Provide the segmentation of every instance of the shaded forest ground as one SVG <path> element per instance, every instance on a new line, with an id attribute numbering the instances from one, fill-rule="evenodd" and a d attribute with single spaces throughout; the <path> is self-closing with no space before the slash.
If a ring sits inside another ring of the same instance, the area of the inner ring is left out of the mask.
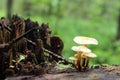
<path id="1" fill-rule="evenodd" d="M 54 71 L 50 70 L 47 74 L 36 76 L 31 76 L 33 75 L 27 76 L 23 76 L 13 77 L 9 77 L 5 79 L 8 80 L 120 80 L 120 65 L 115 65 L 107 66 L 103 65 L 101 66 L 95 66 L 95 67 L 90 69 L 89 71 L 85 72 L 78 72 L 73 69 L 58 70 Z"/>

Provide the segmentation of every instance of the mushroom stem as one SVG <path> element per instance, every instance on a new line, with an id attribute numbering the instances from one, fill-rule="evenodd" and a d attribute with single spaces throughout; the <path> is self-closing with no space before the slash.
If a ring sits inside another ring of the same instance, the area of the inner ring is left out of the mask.
<path id="1" fill-rule="evenodd" d="M 86 67 L 88 67 L 90 59 L 90 57 L 87 57 Z"/>
<path id="2" fill-rule="evenodd" d="M 85 47 L 89 46 L 87 45 L 89 44 L 84 44 Z"/>
<path id="3" fill-rule="evenodd" d="M 87 64 L 86 59 L 85 57 L 83 58 L 82 59 L 82 70 L 85 70 L 86 66 L 86 62 Z M 85 44 L 83 45 L 86 47 L 89 45 Z"/>
<path id="4" fill-rule="evenodd" d="M 81 59 L 77 60 L 77 66 L 78 70 L 81 70 Z"/>
<path id="5" fill-rule="evenodd" d="M 87 58 L 82 58 L 82 69 L 85 69 L 86 59 Z"/>
<path id="6" fill-rule="evenodd" d="M 81 52 L 76 53 L 78 54 L 77 59 L 77 68 L 80 72 L 81 68 Z"/>

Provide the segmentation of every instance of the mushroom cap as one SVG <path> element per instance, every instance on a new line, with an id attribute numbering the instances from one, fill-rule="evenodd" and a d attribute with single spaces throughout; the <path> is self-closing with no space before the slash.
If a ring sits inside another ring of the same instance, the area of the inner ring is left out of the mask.
<path id="1" fill-rule="evenodd" d="M 93 44 L 98 45 L 98 41 L 94 38 L 87 37 L 81 36 L 77 36 L 73 39 L 75 43 L 76 42 L 78 44 Z"/>
<path id="2" fill-rule="evenodd" d="M 77 51 L 86 52 L 90 52 L 92 51 L 88 48 L 84 46 L 74 46 L 71 48 L 73 51 Z"/>
<path id="3" fill-rule="evenodd" d="M 97 57 L 96 54 L 89 52 L 83 52 L 82 54 L 83 56 L 92 57 L 92 58 Z"/>
<path id="4" fill-rule="evenodd" d="M 78 55 L 79 54 L 75 54 L 74 57 L 77 57 Z"/>
<path id="5" fill-rule="evenodd" d="M 78 59 L 75 57 L 69 57 L 70 60 L 72 60 L 76 61 Z"/>

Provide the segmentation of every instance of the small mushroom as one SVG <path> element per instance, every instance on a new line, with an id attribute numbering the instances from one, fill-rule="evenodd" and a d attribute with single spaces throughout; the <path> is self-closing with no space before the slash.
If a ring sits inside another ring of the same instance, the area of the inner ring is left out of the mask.
<path id="1" fill-rule="evenodd" d="M 78 70 L 78 68 L 77 61 L 78 61 L 77 57 L 75 57 L 78 55 L 76 54 L 75 53 L 76 56 L 70 57 L 69 56 L 70 61 L 71 59 L 75 65 L 74 67 Z"/>
<path id="2" fill-rule="evenodd" d="M 81 59 L 83 59 L 81 54 L 84 52 L 89 53 L 92 51 L 88 48 L 84 46 L 74 46 L 73 45 L 72 50 L 77 52 L 77 55 L 76 53 L 75 58 L 71 58 L 69 59 L 74 59 L 75 61 L 76 67 L 75 65 L 75 67 L 79 70 L 81 70 L 82 66 L 80 65 L 83 64 L 83 61 L 81 64 Z M 75 60 L 75 59 L 76 59 L 77 60 Z M 85 64 L 86 63 L 84 63 L 84 64 Z"/>
<path id="3" fill-rule="evenodd" d="M 69 57 L 70 60 L 77 61 L 77 58 L 75 57 Z"/>
<path id="4" fill-rule="evenodd" d="M 94 58 L 97 57 L 96 54 L 95 54 L 91 52 L 83 52 L 82 55 L 83 56 L 87 59 L 86 64 L 85 63 L 84 67 L 87 68 L 90 60 L 90 58 Z"/>
<path id="5" fill-rule="evenodd" d="M 74 38 L 74 42 L 78 43 L 76 44 L 81 44 L 85 45 L 92 44 L 98 45 L 98 41 L 94 38 L 87 37 L 81 36 L 77 36 Z"/>
<path id="6" fill-rule="evenodd" d="M 74 46 L 71 48 L 73 51 L 77 51 L 78 53 L 78 51 L 85 52 L 90 52 L 92 51 L 88 48 L 84 46 Z"/>
<path id="7" fill-rule="evenodd" d="M 92 57 L 92 58 L 97 57 L 96 54 L 95 54 L 91 52 L 83 52 L 82 54 L 83 56 Z"/>
<path id="8" fill-rule="evenodd" d="M 73 45 L 72 50 L 77 51 L 78 54 L 76 56 L 77 60 L 78 58 L 77 62 L 78 68 L 82 69 L 80 70 L 85 70 L 86 68 L 86 66 L 87 68 L 89 63 L 90 57 L 96 57 L 96 55 L 92 53 L 91 54 L 91 50 L 87 48 L 88 44 L 91 44 L 98 45 L 98 41 L 94 38 L 87 37 L 81 36 L 77 36 L 73 39 L 74 41 L 74 42 L 78 44 L 82 44 L 84 46 L 78 47 L 74 46 Z M 81 58 L 82 60 L 82 68 L 78 65 L 81 65 Z M 87 60 L 87 61 L 86 62 L 86 60 Z M 80 62 L 80 63 L 79 64 L 79 62 Z"/>

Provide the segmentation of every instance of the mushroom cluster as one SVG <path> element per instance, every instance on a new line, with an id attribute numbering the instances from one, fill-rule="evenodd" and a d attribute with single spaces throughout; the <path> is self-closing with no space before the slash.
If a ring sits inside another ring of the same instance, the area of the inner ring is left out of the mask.
<path id="1" fill-rule="evenodd" d="M 89 69 L 89 64 L 90 58 L 98 57 L 93 53 L 92 52 L 89 48 L 86 47 L 90 44 L 98 45 L 98 41 L 94 38 L 87 37 L 81 36 L 77 36 L 74 38 L 74 42 L 78 44 L 81 44 L 81 46 L 74 46 L 73 45 L 72 50 L 77 52 L 78 53 L 73 56 L 75 57 L 70 57 L 69 59 L 73 60 L 75 64 L 75 68 L 79 71 L 85 71 Z"/>

